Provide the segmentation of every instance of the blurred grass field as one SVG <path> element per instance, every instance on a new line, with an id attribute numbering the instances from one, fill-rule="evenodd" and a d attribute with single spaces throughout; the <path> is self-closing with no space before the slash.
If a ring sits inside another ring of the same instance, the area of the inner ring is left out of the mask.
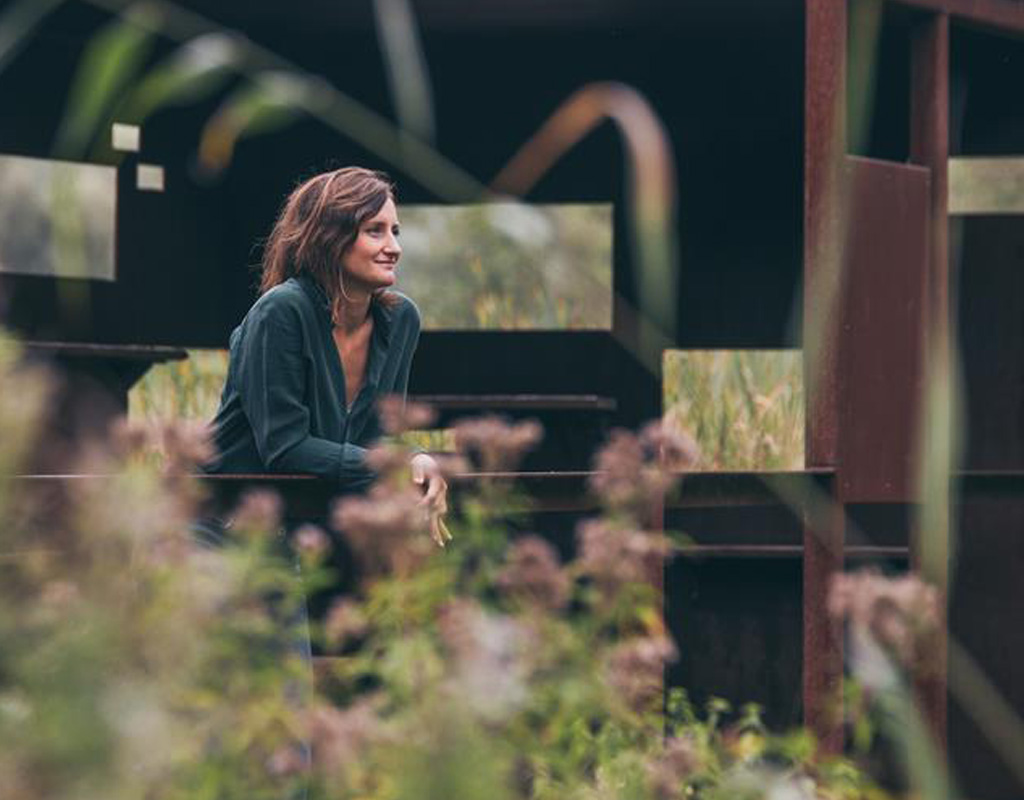
<path id="1" fill-rule="evenodd" d="M 663 356 L 663 405 L 666 424 L 690 432 L 699 445 L 702 455 L 698 469 L 705 471 L 762 471 L 803 469 L 804 463 L 804 394 L 801 351 L 797 350 L 707 350 L 669 350 Z"/>
<path id="2" fill-rule="evenodd" d="M 129 392 L 128 415 L 130 420 L 149 421 L 177 419 L 212 421 L 218 406 L 228 367 L 228 350 L 210 349 L 188 349 L 188 359 L 153 366 Z"/>
<path id="3" fill-rule="evenodd" d="M 155 365 L 129 392 L 128 416 L 130 420 L 144 422 L 157 422 L 170 419 L 184 419 L 211 423 L 217 411 L 228 367 L 228 351 L 213 349 L 188 349 L 188 359 Z M 454 440 L 450 430 L 431 430 L 427 431 L 411 431 L 400 436 L 403 443 L 432 452 L 448 452 L 454 450 Z"/>
<path id="4" fill-rule="evenodd" d="M 665 351 L 663 401 L 666 423 L 689 432 L 696 440 L 703 455 L 698 469 L 709 471 L 761 471 L 802 469 L 804 464 L 804 396 L 801 352 L 796 350 L 760 351 L 692 351 Z M 155 366 L 129 393 L 129 418 L 142 421 L 185 419 L 211 422 L 216 412 L 227 371 L 227 350 L 190 350 L 188 359 Z M 408 443 L 435 452 L 452 450 L 451 431 L 413 431 L 402 438 Z"/>

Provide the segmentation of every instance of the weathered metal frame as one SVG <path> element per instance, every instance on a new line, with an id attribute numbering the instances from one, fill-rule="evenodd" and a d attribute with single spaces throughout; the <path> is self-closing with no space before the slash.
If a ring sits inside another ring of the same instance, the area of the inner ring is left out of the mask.
<path id="1" fill-rule="evenodd" d="M 821 315 L 814 305 L 842 293 L 851 200 L 843 173 L 847 150 L 846 124 L 847 15 L 853 0 L 806 0 L 804 267 L 805 285 L 805 355 L 808 392 L 807 463 L 811 467 L 835 468 L 840 487 L 847 471 L 857 472 L 866 465 L 841 463 L 841 353 L 857 348 L 857 331 L 843 324 L 841 314 Z M 1024 6 L 999 0 L 902 0 L 897 4 L 927 12 L 911 30 L 910 158 L 913 163 L 929 170 L 927 253 L 920 299 L 923 306 L 919 357 L 929 369 L 942 368 L 949 358 L 948 128 L 949 110 L 949 33 L 951 16 L 970 23 L 1024 33 Z M 837 497 L 828 530 L 805 528 L 804 563 L 804 692 L 806 722 L 817 731 L 827 749 L 842 747 L 842 734 L 833 713 L 842 676 L 842 633 L 834 629 L 824 608 L 830 574 L 843 568 L 844 518 L 842 497 Z M 946 702 L 944 657 L 939 676 L 920 688 L 924 708 L 939 741 L 945 742 Z M 910 496 L 878 497 L 878 501 L 913 500 Z M 900 397 L 921 386 L 897 386 Z M 919 562 L 919 548 L 911 544 L 911 563 Z M 902 486 L 898 494 L 909 494 L 909 485 Z M 807 340 L 817 335 L 825 339 L 821 343 Z"/>

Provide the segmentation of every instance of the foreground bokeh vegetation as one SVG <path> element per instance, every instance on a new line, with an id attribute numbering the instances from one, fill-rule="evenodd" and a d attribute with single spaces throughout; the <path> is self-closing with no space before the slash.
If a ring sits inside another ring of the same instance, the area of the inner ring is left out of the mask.
<path id="1" fill-rule="evenodd" d="M 526 499 L 501 482 L 486 481 L 460 492 L 450 524 L 456 540 L 442 551 L 421 531 L 424 520 L 398 445 L 373 453 L 382 478 L 369 495 L 340 501 L 331 518 L 359 566 L 359 579 L 313 630 L 327 657 L 316 659 L 317 689 L 304 647 L 303 591 L 329 580 L 323 565 L 333 538 L 323 528 L 306 524 L 293 531 L 287 549 L 279 538 L 281 506 L 272 494 L 249 494 L 234 511 L 226 542 L 216 547 L 198 544 L 191 531 L 203 492 L 190 467 L 209 455 L 201 429 L 186 425 L 121 426 L 108 441 L 79 454 L 78 479 L 43 481 L 18 478 L 19 462 L 43 442 L 42 416 L 51 378 L 17 366 L 17 348 L 5 341 L 2 348 L 0 527 L 0 795 L 11 800 L 66 797 L 229 798 L 283 797 L 303 789 L 323 798 L 517 798 L 862 797 L 878 793 L 850 760 L 819 753 L 809 732 L 770 733 L 752 705 L 734 713 L 723 699 L 694 710 L 682 689 L 663 694 L 662 669 L 680 647 L 667 634 L 654 578 L 675 547 L 670 537 L 642 528 L 650 506 L 697 456 L 690 441 L 652 425 L 638 435 L 617 431 L 598 458 L 591 488 L 603 513 L 580 523 L 574 558 L 565 564 L 543 535 L 510 535 L 508 523 L 527 509 Z M 454 432 L 462 461 L 448 467 L 511 466 L 541 435 L 536 425 L 483 419 L 464 422 Z M 162 467 L 145 453 L 156 445 L 163 449 Z"/>

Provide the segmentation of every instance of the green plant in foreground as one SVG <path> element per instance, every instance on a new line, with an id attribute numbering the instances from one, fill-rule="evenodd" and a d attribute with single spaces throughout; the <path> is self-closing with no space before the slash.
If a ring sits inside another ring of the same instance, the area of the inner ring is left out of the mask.
<path id="1" fill-rule="evenodd" d="M 291 551 L 280 547 L 278 502 L 267 494 L 249 495 L 234 512 L 230 540 L 218 549 L 198 545 L 188 530 L 202 495 L 188 468 L 208 455 L 200 430 L 184 426 L 122 427 L 104 448 L 81 455 L 80 471 L 100 477 L 70 481 L 44 494 L 15 479 L 21 459 L 38 443 L 40 411 L 47 381 L 39 374 L 14 371 L 14 346 L 4 342 L 0 367 L 0 523 L 0 795 L 7 800 L 58 798 L 281 798 L 306 790 L 313 798 L 506 798 L 863 797 L 871 791 L 868 780 L 844 760 L 819 758 L 809 734 L 772 735 L 752 708 L 735 717 L 721 701 L 699 714 L 677 690 L 664 703 L 663 667 L 675 655 L 650 578 L 673 549 L 670 540 L 642 528 L 649 504 L 694 457 L 689 444 L 654 426 L 637 435 L 618 431 L 598 458 L 592 489 L 605 506 L 601 516 L 580 523 L 575 557 L 566 564 L 542 536 L 509 534 L 528 504 L 497 478 L 461 493 L 453 544 L 440 551 L 422 531 L 423 515 L 405 473 L 407 457 L 397 445 L 386 445 L 372 455 L 382 478 L 369 496 L 339 502 L 333 514 L 361 568 L 359 585 L 333 606 L 316 635 L 334 657 L 322 663 L 319 692 L 299 649 L 302 593 L 293 568 L 296 555 L 310 584 L 321 585 L 327 536 L 310 525 L 293 532 Z M 482 419 L 458 425 L 453 435 L 463 457 L 481 467 L 509 467 L 540 435 L 537 426 Z M 166 456 L 162 469 L 144 454 L 157 438 Z"/>

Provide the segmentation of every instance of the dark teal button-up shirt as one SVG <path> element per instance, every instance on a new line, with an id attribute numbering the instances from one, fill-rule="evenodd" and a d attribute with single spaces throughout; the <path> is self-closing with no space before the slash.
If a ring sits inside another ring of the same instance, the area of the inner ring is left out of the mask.
<path id="1" fill-rule="evenodd" d="M 374 322 L 363 385 L 350 409 L 346 407 L 345 375 L 333 336 L 329 301 L 320 286 L 309 276 L 290 279 L 262 295 L 231 335 L 229 371 L 214 424 L 214 443 L 220 456 L 206 468 L 210 473 L 309 473 L 356 488 L 373 478 L 365 462 L 366 450 L 381 434 L 375 401 L 382 395 L 395 393 L 405 396 L 412 359 L 420 333 L 420 314 L 412 301 L 397 292 L 400 302 L 390 308 L 376 300 L 370 304 Z"/>

